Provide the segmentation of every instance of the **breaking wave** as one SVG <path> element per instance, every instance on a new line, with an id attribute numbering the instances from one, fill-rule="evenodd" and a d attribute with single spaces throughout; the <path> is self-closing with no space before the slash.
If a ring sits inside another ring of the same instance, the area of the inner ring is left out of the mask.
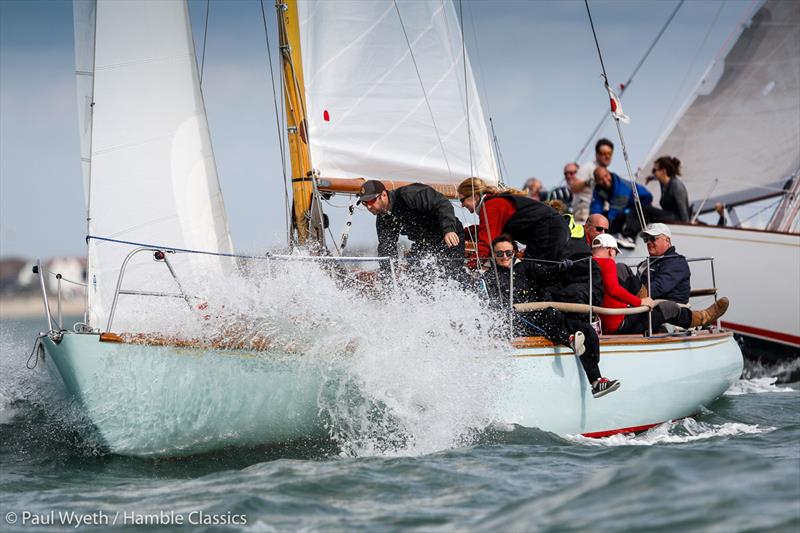
<path id="1" fill-rule="evenodd" d="M 240 273 L 221 279 L 186 281 L 187 293 L 203 295 L 189 307 L 182 301 L 138 298 L 121 301 L 114 324 L 115 331 L 192 340 L 222 349 L 257 350 L 265 357 L 286 356 L 300 363 L 293 366 L 296 378 L 321 382 L 314 407 L 329 438 L 345 456 L 426 454 L 471 443 L 490 425 L 509 359 L 510 345 L 489 333 L 504 327 L 501 316 L 485 307 L 476 293 L 441 275 L 398 285 L 375 283 L 372 275 L 355 275 L 351 269 L 308 262 L 274 263 L 267 268 L 263 263 L 244 265 Z M 97 395 L 106 398 L 99 416 L 113 417 L 131 407 L 123 404 L 132 394 L 169 388 L 172 395 L 194 391 L 199 397 L 192 408 L 193 428 L 202 428 L 209 403 L 224 397 L 237 382 L 234 365 L 220 371 L 197 362 L 201 378 L 193 382 L 185 373 L 186 361 L 175 364 L 139 362 L 118 361 L 97 385 Z M 32 398 L 36 404 L 47 404 L 53 413 L 69 402 L 53 396 L 42 372 L 29 372 L 21 363 L 19 372 L 5 378 L 0 405 L 0 422 L 14 415 L 14 403 Z M 122 442 L 130 441 L 142 427 L 118 428 Z M 137 374 L 136 364 L 146 367 L 145 374 L 165 377 L 151 381 Z M 144 411 L 139 419 L 160 423 Z M 186 449 L 194 449 L 201 441 L 185 443 Z M 168 435 L 170 424 L 160 426 Z"/>
<path id="2" fill-rule="evenodd" d="M 796 390 L 789 387 L 781 387 L 777 385 L 778 377 L 759 377 L 750 379 L 743 379 L 736 382 L 723 394 L 726 396 L 735 396 L 749 394 L 797 392 Z"/>
<path id="3" fill-rule="evenodd" d="M 742 435 L 766 433 L 774 431 L 774 427 L 734 422 L 729 422 L 718 424 L 703 422 L 690 418 L 664 423 L 638 435 L 628 434 L 620 434 L 602 438 L 590 438 L 582 436 L 569 436 L 571 441 L 581 444 L 595 446 L 649 446 L 661 444 L 677 444 Z"/>

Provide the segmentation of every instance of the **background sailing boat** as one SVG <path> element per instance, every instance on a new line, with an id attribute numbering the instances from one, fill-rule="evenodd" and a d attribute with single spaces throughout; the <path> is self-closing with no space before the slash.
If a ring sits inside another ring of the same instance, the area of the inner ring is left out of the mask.
<path id="1" fill-rule="evenodd" d="M 768 361 L 800 357 L 800 288 L 797 280 L 800 264 L 800 96 L 800 3 L 789 0 L 767 0 L 754 11 L 752 18 L 721 57 L 710 66 L 695 92 L 675 118 L 672 125 L 652 148 L 640 172 L 640 179 L 649 172 L 655 158 L 665 154 L 678 157 L 683 163 L 683 179 L 696 214 L 712 213 L 705 218 L 711 226 L 674 225 L 674 239 L 681 253 L 693 257 L 715 256 L 716 282 L 727 290 L 733 305 L 722 324 L 746 337 L 745 350 L 754 356 Z M 753 204 L 764 213 L 765 224 L 759 226 L 746 219 L 746 210 L 740 218 L 737 210 Z M 727 206 L 727 227 L 715 227 L 714 205 L 719 202 Z M 710 271 L 695 270 L 694 285 L 711 282 Z"/>

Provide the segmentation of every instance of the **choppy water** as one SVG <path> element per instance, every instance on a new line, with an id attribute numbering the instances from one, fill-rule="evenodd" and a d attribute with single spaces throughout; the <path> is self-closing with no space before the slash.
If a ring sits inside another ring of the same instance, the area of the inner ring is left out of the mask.
<path id="1" fill-rule="evenodd" d="M 454 416 L 448 409 L 416 420 L 414 430 L 427 446 L 398 452 L 363 446 L 350 447 L 344 455 L 340 443 L 330 441 L 298 443 L 285 447 L 233 451 L 181 460 L 148 461 L 101 454 L 81 416 L 69 409 L 42 368 L 29 372 L 24 365 L 41 321 L 4 321 L 0 330 L 0 530 L 41 531 L 74 530 L 75 512 L 100 523 L 97 530 L 138 520 L 183 521 L 189 527 L 206 531 L 225 530 L 224 526 L 196 524 L 208 520 L 247 522 L 235 527 L 255 531 L 298 530 L 441 530 L 520 531 L 597 529 L 626 530 L 797 531 L 800 526 L 800 392 L 797 385 L 776 385 L 767 377 L 743 380 L 699 417 L 661 426 L 638 436 L 618 436 L 596 440 L 581 438 L 566 439 L 533 429 L 497 430 L 466 444 L 450 443 L 437 434 L 425 441 L 425 431 L 434 433 L 435 417 Z M 387 376 L 397 375 L 398 369 L 389 367 Z"/>

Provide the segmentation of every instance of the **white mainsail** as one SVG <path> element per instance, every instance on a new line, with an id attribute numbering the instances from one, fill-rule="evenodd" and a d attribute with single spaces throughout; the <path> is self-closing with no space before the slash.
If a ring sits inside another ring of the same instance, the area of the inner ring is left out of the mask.
<path id="1" fill-rule="evenodd" d="M 76 58 L 89 235 L 126 241 L 159 244 L 167 247 L 229 253 L 233 250 L 218 180 L 199 82 L 187 3 L 181 0 L 142 2 L 127 0 L 75 0 Z M 89 323 L 94 327 L 105 328 L 122 261 L 134 247 L 93 239 L 88 239 Z M 151 254 L 140 254 L 128 267 L 122 288 L 133 290 L 178 290 L 164 265 L 153 260 Z M 199 279 L 222 274 L 230 266 L 230 258 L 184 253 L 173 260 L 178 276 Z M 136 307 L 129 299 L 117 312 L 118 318 Z"/>
<path id="2" fill-rule="evenodd" d="M 298 13 L 312 165 L 324 177 L 419 181 L 454 184 L 469 176 L 478 176 L 492 183 L 498 182 L 498 171 L 490 137 L 469 60 L 463 52 L 460 26 L 453 4 L 448 0 L 418 2 L 345 0 L 341 1 L 298 0 Z"/>
<path id="3" fill-rule="evenodd" d="M 648 155 L 641 171 L 647 176 L 656 157 L 667 155 L 679 158 L 683 166 L 683 176 L 691 201 L 700 202 L 708 196 L 718 197 L 750 190 L 754 198 L 777 191 L 785 181 L 800 170 L 800 3 L 796 0 L 767 0 L 755 13 L 750 23 L 741 33 L 724 58 L 718 60 L 708 69 L 698 87 L 674 123 L 656 143 Z"/>

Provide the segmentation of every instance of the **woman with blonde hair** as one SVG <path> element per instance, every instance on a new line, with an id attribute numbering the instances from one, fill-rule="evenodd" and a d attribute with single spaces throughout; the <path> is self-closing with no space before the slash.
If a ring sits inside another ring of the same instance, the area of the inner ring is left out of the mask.
<path id="1" fill-rule="evenodd" d="M 457 188 L 460 204 L 469 211 L 478 215 L 479 221 L 477 227 L 467 228 L 466 238 L 473 234 L 472 240 L 477 239 L 478 256 L 485 259 L 491 256 L 491 242 L 497 237 L 504 233 L 526 246 L 524 254 L 526 258 L 554 261 L 564 260 L 563 252 L 569 238 L 569 230 L 566 222 L 555 210 L 543 203 L 527 197 L 522 192 L 511 189 L 502 189 L 489 185 L 480 178 L 472 177 L 461 182 Z"/>
<path id="2" fill-rule="evenodd" d="M 471 177 L 460 183 L 457 190 L 461 205 L 471 212 L 479 215 L 479 225 L 465 229 L 465 240 L 477 240 L 476 246 L 479 258 L 490 258 L 492 253 L 489 244 L 497 237 L 504 234 L 525 245 L 524 258 L 537 261 L 527 261 L 525 265 L 529 278 L 546 290 L 549 300 L 589 304 L 590 296 L 596 301 L 602 301 L 602 284 L 598 267 L 590 262 L 591 251 L 585 239 L 570 239 L 570 230 L 567 221 L 550 206 L 525 196 L 519 191 L 492 187 L 479 178 Z"/>

